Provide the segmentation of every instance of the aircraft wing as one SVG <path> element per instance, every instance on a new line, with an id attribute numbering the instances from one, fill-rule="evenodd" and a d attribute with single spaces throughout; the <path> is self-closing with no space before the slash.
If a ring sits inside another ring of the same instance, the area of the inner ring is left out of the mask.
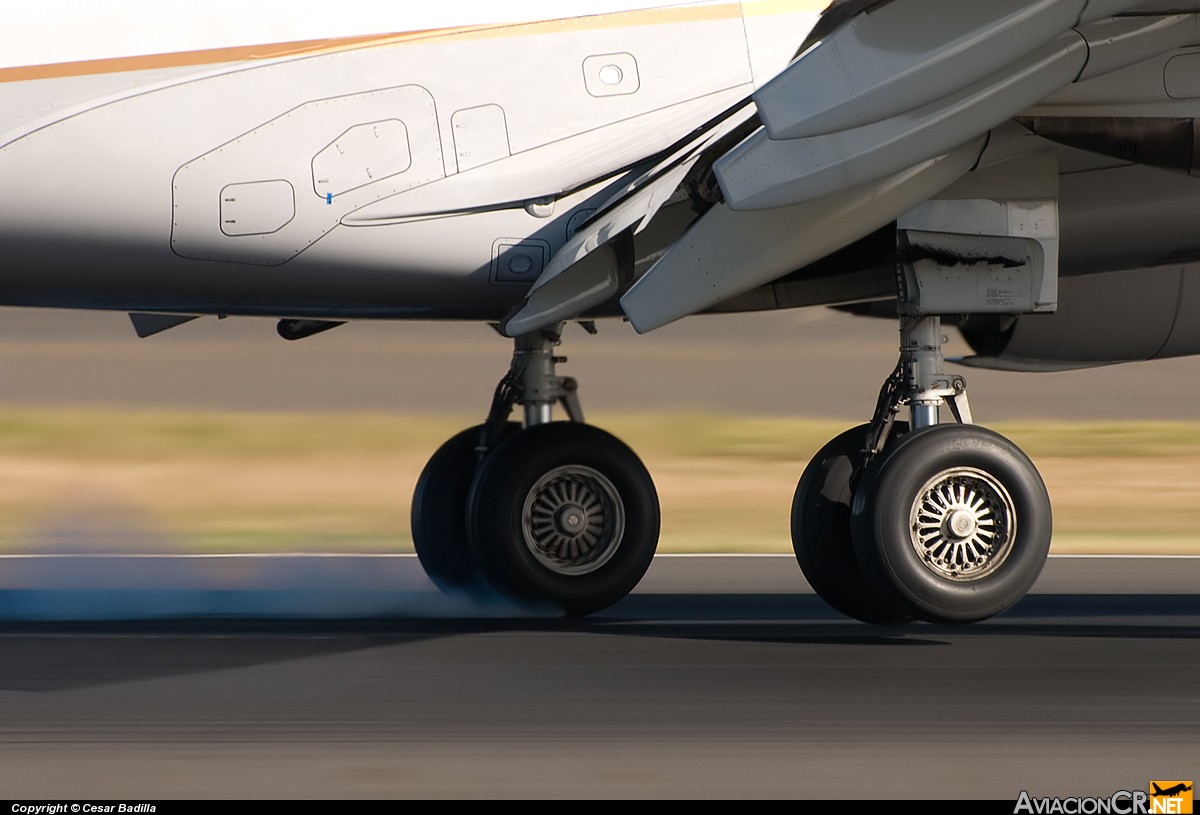
<path id="1" fill-rule="evenodd" d="M 1071 84 L 1123 68 L 1178 46 L 1198 42 L 1197 2 L 1132 2 L 1128 0 L 992 0 L 986 3 L 946 3 L 939 0 L 842 0 L 832 3 L 789 67 L 753 94 L 755 128 L 745 138 L 713 154 L 713 140 L 700 137 L 617 193 L 552 261 L 521 308 L 511 316 L 505 332 L 535 330 L 602 302 L 620 287 L 613 259 L 586 261 L 588 254 L 622 231 L 645 223 L 689 171 L 708 168 L 719 185 L 719 198 L 620 299 L 621 309 L 640 333 L 721 304 L 823 258 L 912 211 L 973 170 L 1004 162 L 1046 144 L 1010 124 L 1014 117 Z"/>
<path id="2" fill-rule="evenodd" d="M 566 245 L 556 253 L 524 299 L 503 321 L 502 328 L 508 336 L 517 336 L 580 314 L 613 298 L 622 286 L 621 261 L 610 252 L 593 253 L 598 249 L 608 247 L 620 236 L 630 230 L 635 234 L 643 229 L 660 209 L 677 191 L 685 176 L 706 156 L 712 161 L 724 151 L 724 142 L 732 136 L 742 136 L 758 127 L 753 105 L 747 102 L 726 111 L 673 145 L 640 165 L 576 231 Z"/>

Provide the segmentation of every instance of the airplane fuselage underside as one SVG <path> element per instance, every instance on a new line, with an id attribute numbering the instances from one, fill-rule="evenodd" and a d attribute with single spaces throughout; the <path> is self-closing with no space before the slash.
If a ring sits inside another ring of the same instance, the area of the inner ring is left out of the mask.
<path id="1" fill-rule="evenodd" d="M 640 12 L 471 31 L 387 36 L 324 47 L 309 55 L 129 71 L 141 62 L 74 67 L 80 74 L 56 77 L 0 70 L 0 146 L 0 256 L 4 257 L 0 304 L 197 312 L 201 313 L 499 319 L 628 169 L 749 95 L 756 86 L 746 24 L 737 4 Z M 751 36 L 758 61 L 782 68 L 811 15 L 780 17 L 797 29 L 791 38 Z"/>
<path id="2" fill-rule="evenodd" d="M 770 19 L 793 29 L 792 39 L 762 36 L 762 18 L 744 19 L 735 5 L 596 16 L 571 25 L 534 24 L 475 32 L 380 37 L 322 48 L 310 55 L 151 68 L 152 59 L 55 71 L 0 71 L 0 177 L 0 249 L 4 264 L 0 301 L 3 305 L 307 317 L 502 319 L 558 252 L 638 164 L 743 99 L 784 64 L 811 19 L 804 13 Z M 1200 253 L 1191 213 L 1200 202 L 1200 186 L 1189 177 L 1111 157 L 1062 150 L 1060 272 L 1066 276 L 1152 267 Z M 1200 61 L 1200 48 L 1180 48 L 1122 71 L 1118 94 L 1098 80 L 1076 84 L 1029 113 L 1057 123 L 1113 118 L 1189 121 L 1200 117 L 1200 105 L 1180 66 Z M 639 235 L 638 258 L 655 258 L 696 216 L 682 200 L 674 228 Z M 860 299 L 860 289 L 833 287 L 825 302 Z M 780 307 L 784 301 L 757 298 L 731 306 L 741 309 Z M 1113 217 L 1115 189 L 1121 192 L 1119 217 Z"/>

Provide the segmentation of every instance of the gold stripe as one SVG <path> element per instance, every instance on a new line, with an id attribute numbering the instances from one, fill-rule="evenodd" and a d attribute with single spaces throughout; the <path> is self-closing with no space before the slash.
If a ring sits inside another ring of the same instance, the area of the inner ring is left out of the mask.
<path id="1" fill-rule="evenodd" d="M 272 59 L 282 57 L 329 53 L 372 45 L 381 39 L 392 42 L 444 34 L 440 31 L 389 35 L 383 38 L 377 35 L 210 49 L 149 55 L 90 60 L 0 69 L 0 82 L 4 82 L 56 78 L 213 64 Z"/>
<path id="2" fill-rule="evenodd" d="M 261 60 L 292 56 L 310 56 L 371 47 L 390 46 L 416 42 L 432 42 L 473 38 L 492 38 L 536 35 L 605 28 L 693 22 L 740 17 L 742 10 L 740 2 L 716 5 L 662 8 L 503 26 L 471 26 L 422 31 L 210 49 L 150 55 L 101 59 L 7 68 L 0 68 L 0 82 L 21 81 Z M 790 11 L 819 4 L 814 0 L 768 0 L 767 5 Z M 753 0 L 746 5 L 760 5 L 760 0 Z M 777 13 L 764 9 L 756 13 Z"/>
<path id="3" fill-rule="evenodd" d="M 831 0 L 742 0 L 743 14 L 749 16 L 807 13 L 818 14 L 824 11 L 830 4 Z"/>

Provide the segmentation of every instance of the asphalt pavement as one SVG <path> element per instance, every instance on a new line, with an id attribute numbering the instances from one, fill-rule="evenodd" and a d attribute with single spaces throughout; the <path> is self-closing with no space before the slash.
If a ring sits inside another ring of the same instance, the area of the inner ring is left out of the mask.
<path id="1" fill-rule="evenodd" d="M 1054 558 L 1032 596 L 1002 616 L 975 626 L 876 628 L 840 618 L 806 590 L 795 564 L 787 557 L 663 557 L 635 593 L 606 612 L 580 621 L 444 605 L 437 609 L 412 559 L 396 558 L 394 575 L 409 571 L 408 599 L 377 615 L 351 618 L 197 616 L 98 622 L 8 621 L 0 629 L 0 787 L 8 797 L 144 800 L 185 798 L 596 799 L 1015 799 L 1020 795 L 1096 796 L 1147 788 L 1150 779 L 1194 778 L 1200 761 L 1194 730 L 1200 695 L 1195 679 L 1200 665 L 1200 558 Z"/>

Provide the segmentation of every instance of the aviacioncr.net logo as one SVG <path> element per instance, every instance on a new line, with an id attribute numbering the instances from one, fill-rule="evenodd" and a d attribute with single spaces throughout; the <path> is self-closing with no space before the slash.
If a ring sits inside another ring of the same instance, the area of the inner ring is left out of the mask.
<path id="1" fill-rule="evenodd" d="M 1034 798 L 1026 791 L 1021 792 L 1014 809 L 1014 815 L 1193 815 L 1193 781 L 1151 781 L 1148 791 L 1134 790 L 1120 790 L 1107 797 L 1076 797 L 1060 798 L 1046 797 Z"/>
<path id="2" fill-rule="evenodd" d="M 1139 790 L 1119 790 L 1106 798 L 1094 797 L 1079 797 L 1057 798 L 1045 797 L 1035 798 L 1022 790 L 1014 808 L 1014 815 L 1149 815 L 1148 802 L 1150 798 L 1149 793 Z"/>

